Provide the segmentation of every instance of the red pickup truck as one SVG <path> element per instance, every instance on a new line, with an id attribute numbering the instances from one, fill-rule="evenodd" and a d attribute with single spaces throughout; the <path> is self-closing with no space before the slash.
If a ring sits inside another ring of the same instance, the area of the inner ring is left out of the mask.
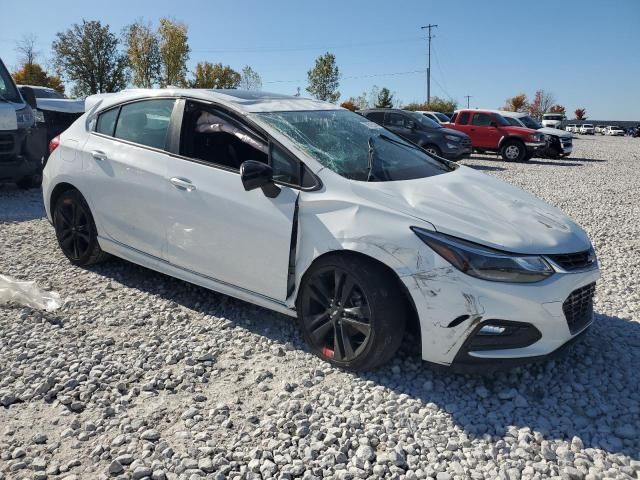
<path id="1" fill-rule="evenodd" d="M 510 161 L 527 161 L 534 155 L 537 150 L 545 147 L 544 135 L 533 129 L 513 126 L 503 117 L 498 113 L 486 110 L 459 110 L 454 113 L 449 124 L 442 125 L 457 130 L 466 134 L 471 138 L 473 148 L 482 151 L 494 151 L 499 153 L 503 160 Z"/>

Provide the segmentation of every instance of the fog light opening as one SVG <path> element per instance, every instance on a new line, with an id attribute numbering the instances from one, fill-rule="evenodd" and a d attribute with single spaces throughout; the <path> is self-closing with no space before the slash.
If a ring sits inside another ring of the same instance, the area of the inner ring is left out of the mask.
<path id="1" fill-rule="evenodd" d="M 489 336 L 494 336 L 501 335 L 507 330 L 506 327 L 502 327 L 493 325 L 485 325 L 479 330 L 478 335 Z"/>

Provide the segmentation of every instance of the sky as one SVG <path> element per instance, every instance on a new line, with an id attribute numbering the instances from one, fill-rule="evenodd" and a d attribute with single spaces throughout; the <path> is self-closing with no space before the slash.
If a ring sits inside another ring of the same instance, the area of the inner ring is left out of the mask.
<path id="1" fill-rule="evenodd" d="M 36 34 L 41 64 L 51 64 L 51 44 L 57 33 L 84 19 L 98 19 L 118 32 L 135 20 L 142 19 L 156 25 L 159 17 L 168 16 L 188 24 L 191 50 L 189 70 L 199 61 L 221 62 L 239 70 L 247 63 L 261 75 L 265 91 L 294 94 L 299 86 L 304 97 L 308 72 L 316 57 L 328 51 L 335 54 L 341 77 L 340 85 L 341 101 L 369 90 L 375 85 L 389 88 L 400 102 L 425 101 L 426 95 L 427 41 L 421 25 L 437 24 L 432 42 L 431 95 L 457 100 L 460 106 L 466 106 L 466 95 L 470 95 L 470 107 L 501 108 L 508 97 L 525 92 L 531 100 L 537 88 L 549 91 L 571 114 L 577 108 L 586 108 L 588 118 L 607 120 L 640 120 L 640 0 L 603 1 L 599 0 L 537 0 L 528 2 L 512 0 L 417 0 L 413 1 L 345 0 L 298 1 L 288 0 L 199 1 L 191 0 L 114 0 L 94 2 L 63 0 L 44 2 L 32 0 L 5 0 L 0 17 L 0 56 L 11 71 L 19 64 L 15 42 L 28 34 Z"/>

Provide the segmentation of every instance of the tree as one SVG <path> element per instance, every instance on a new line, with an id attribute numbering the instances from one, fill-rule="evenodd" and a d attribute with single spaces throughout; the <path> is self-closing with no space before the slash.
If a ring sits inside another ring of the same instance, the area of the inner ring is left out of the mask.
<path id="1" fill-rule="evenodd" d="M 502 108 L 507 111 L 518 112 L 525 112 L 528 110 L 529 106 L 526 94 L 523 93 L 507 99 L 505 106 Z"/>
<path id="2" fill-rule="evenodd" d="M 564 114 L 567 112 L 566 111 L 565 107 L 559 104 L 555 104 L 557 105 L 553 105 L 549 110 L 550 113 L 557 113 Z"/>
<path id="3" fill-rule="evenodd" d="M 367 97 L 367 92 L 363 92 L 362 95 L 359 96 L 354 99 L 354 102 L 358 110 L 363 110 L 369 107 L 369 103 Z"/>
<path id="4" fill-rule="evenodd" d="M 261 90 L 262 86 L 262 81 L 260 75 L 255 71 L 248 65 L 244 65 L 246 66 L 242 69 L 240 82 L 239 87 L 245 90 Z"/>
<path id="5" fill-rule="evenodd" d="M 429 103 L 421 103 L 413 102 L 406 105 L 404 107 L 405 110 L 416 111 L 432 111 L 445 113 L 452 112 L 456 110 L 458 106 L 457 102 L 453 100 L 445 100 L 434 95 Z"/>
<path id="6" fill-rule="evenodd" d="M 579 108 L 575 110 L 575 119 L 578 120 L 586 120 L 587 118 L 586 113 L 586 109 L 582 108 Z"/>
<path id="7" fill-rule="evenodd" d="M 149 25 L 145 25 L 140 22 L 136 22 L 125 28 L 125 39 L 126 49 L 129 65 L 132 71 L 132 82 L 135 87 L 151 88 L 160 82 L 161 62 L 159 40 L 157 34 L 153 31 Z"/>
<path id="8" fill-rule="evenodd" d="M 200 62 L 196 65 L 196 69 L 193 73 L 194 78 L 190 85 L 194 88 L 210 88 L 233 89 L 237 88 L 240 84 L 241 80 L 241 75 L 229 66 L 223 66 L 222 63 L 214 64 L 206 62 Z"/>
<path id="9" fill-rule="evenodd" d="M 356 101 L 357 100 L 352 97 L 349 98 L 349 99 L 341 103 L 340 106 L 349 110 L 354 111 L 358 110 L 358 106 L 356 105 Z"/>
<path id="10" fill-rule="evenodd" d="M 25 85 L 40 86 L 52 88 L 64 94 L 64 86 L 60 78 L 54 75 L 50 76 L 38 63 L 24 64 L 20 69 L 12 73 L 12 76 L 15 82 L 20 85 Z"/>
<path id="11" fill-rule="evenodd" d="M 536 91 L 533 102 L 529 105 L 529 114 L 533 117 L 538 119 L 542 118 L 543 115 L 548 112 L 555 101 L 554 95 L 541 89 Z"/>
<path id="12" fill-rule="evenodd" d="M 317 99 L 332 102 L 336 102 L 340 96 L 340 92 L 338 91 L 340 74 L 336 63 L 335 56 L 328 52 L 316 58 L 314 68 L 308 71 L 308 86 L 306 90 Z"/>
<path id="13" fill-rule="evenodd" d="M 82 96 L 98 93 L 114 92 L 125 88 L 127 83 L 127 59 L 119 50 L 119 41 L 116 35 L 111 32 L 108 25 L 104 25 L 99 21 L 89 21 L 83 20 L 81 24 L 74 24 L 70 29 L 58 33 L 52 45 L 55 66 L 65 79 L 75 82 L 74 94 Z"/>
<path id="14" fill-rule="evenodd" d="M 188 43 L 188 28 L 184 23 L 178 22 L 164 17 L 160 19 L 158 28 L 161 71 L 160 82 L 161 86 L 165 87 L 169 85 L 179 86 L 183 86 L 187 85 L 187 62 L 189 58 L 190 50 Z"/>
<path id="15" fill-rule="evenodd" d="M 393 96 L 390 92 L 388 88 L 383 87 L 380 91 L 375 104 L 376 108 L 393 108 Z"/>
<path id="16" fill-rule="evenodd" d="M 19 60 L 22 66 L 28 65 L 29 66 L 34 64 L 40 52 L 36 50 L 35 46 L 37 42 L 37 37 L 33 34 L 28 34 L 23 36 L 21 40 L 17 42 L 16 46 L 16 50 L 19 56 Z"/>

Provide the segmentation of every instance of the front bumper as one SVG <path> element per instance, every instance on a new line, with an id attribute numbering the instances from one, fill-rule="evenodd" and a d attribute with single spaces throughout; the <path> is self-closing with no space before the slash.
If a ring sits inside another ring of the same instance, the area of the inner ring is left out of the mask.
<path id="1" fill-rule="evenodd" d="M 42 169 L 41 160 L 38 156 L 39 149 L 33 141 L 38 138 L 38 129 L 19 129 L 10 131 L 0 131 L 0 180 L 13 181 L 18 180 L 24 177 L 38 173 Z"/>
<path id="2" fill-rule="evenodd" d="M 486 281 L 469 276 L 457 270 L 439 257 L 434 257 L 435 265 L 431 271 L 417 273 L 403 277 L 417 310 L 421 325 L 422 355 L 424 360 L 443 366 L 505 364 L 515 361 L 527 363 L 551 354 L 579 335 L 589 326 L 590 320 L 571 330 L 562 305 L 572 293 L 595 282 L 600 276 L 597 266 L 591 270 L 568 273 L 558 272 L 541 282 L 530 284 L 514 284 Z M 539 337 L 533 335 L 530 343 L 512 348 L 469 349 L 470 341 L 486 321 L 503 322 L 513 325 L 527 325 L 539 332 Z"/>
<path id="3" fill-rule="evenodd" d="M 466 139 L 462 139 L 459 143 L 450 142 L 446 142 L 442 149 L 443 157 L 450 160 L 459 160 L 464 158 L 468 158 L 472 152 L 472 146 L 470 140 Z"/>

